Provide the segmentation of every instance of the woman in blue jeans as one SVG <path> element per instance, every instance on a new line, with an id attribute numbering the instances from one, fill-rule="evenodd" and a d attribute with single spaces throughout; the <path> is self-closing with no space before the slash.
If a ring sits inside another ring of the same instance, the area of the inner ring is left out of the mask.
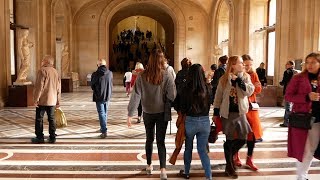
<path id="1" fill-rule="evenodd" d="M 181 171 L 181 175 L 188 179 L 189 178 L 190 168 L 192 158 L 193 142 L 195 136 L 197 139 L 197 149 L 201 160 L 202 166 L 204 168 L 205 172 L 206 179 L 212 179 L 212 175 L 210 161 L 207 152 L 208 137 L 210 132 L 210 122 L 209 117 L 210 103 L 211 105 L 213 100 L 211 88 L 206 84 L 205 75 L 203 68 L 200 64 L 193 64 L 189 69 L 187 80 L 187 84 L 183 92 L 181 100 L 181 113 L 186 114 L 185 129 L 186 138 L 185 141 L 184 164 L 184 171 L 185 172 Z"/>

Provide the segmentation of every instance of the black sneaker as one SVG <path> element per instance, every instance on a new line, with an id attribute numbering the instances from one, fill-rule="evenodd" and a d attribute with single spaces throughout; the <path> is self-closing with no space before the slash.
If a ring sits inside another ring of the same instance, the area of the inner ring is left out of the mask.
<path id="1" fill-rule="evenodd" d="M 32 138 L 31 141 L 33 144 L 40 144 L 44 143 L 44 139 L 40 139 L 36 137 L 34 138 Z"/>
<path id="2" fill-rule="evenodd" d="M 280 124 L 280 127 L 288 127 L 288 125 L 284 124 Z"/>
<path id="3" fill-rule="evenodd" d="M 56 138 L 49 138 L 48 141 L 48 143 L 50 143 L 54 144 L 56 142 Z"/>

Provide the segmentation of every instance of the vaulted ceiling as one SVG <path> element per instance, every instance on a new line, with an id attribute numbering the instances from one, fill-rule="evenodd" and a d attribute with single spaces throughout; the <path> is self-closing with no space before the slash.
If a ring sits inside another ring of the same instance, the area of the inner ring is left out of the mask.
<path id="1" fill-rule="evenodd" d="M 103 0 L 68 0 L 70 4 L 72 11 L 73 14 L 75 14 L 79 9 L 84 8 L 82 7 L 90 4 L 94 4 Z M 208 14 L 214 1 L 218 1 L 216 0 L 171 0 L 179 4 L 179 1 L 188 2 L 196 4 L 202 8 L 203 8 Z M 112 2 L 114 0 L 107 0 Z M 139 1 L 141 0 L 136 0 Z"/>

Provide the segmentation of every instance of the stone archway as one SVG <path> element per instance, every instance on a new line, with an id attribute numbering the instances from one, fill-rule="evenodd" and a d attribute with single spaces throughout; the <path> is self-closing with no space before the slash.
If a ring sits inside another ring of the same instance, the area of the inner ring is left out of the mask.
<path id="1" fill-rule="evenodd" d="M 231 41 L 233 37 L 231 32 L 234 30 L 234 25 L 233 21 L 234 17 L 234 6 L 232 1 L 230 0 L 217 0 L 216 4 L 214 6 L 211 17 L 212 19 L 210 28 L 215 31 L 212 32 L 214 32 L 211 37 L 211 42 L 210 47 L 214 47 L 219 43 L 218 40 L 218 22 L 219 24 L 218 18 L 219 12 L 223 3 L 226 3 L 229 9 L 229 42 L 233 42 Z M 230 54 L 232 43 L 229 43 L 229 52 L 228 56 Z M 211 48 L 211 54 L 214 54 L 214 48 Z"/>
<path id="2" fill-rule="evenodd" d="M 145 15 L 153 18 L 159 21 L 160 23 L 165 24 L 164 22 L 171 19 L 173 26 L 172 30 L 174 31 L 172 39 L 175 40 L 170 44 L 174 44 L 173 52 L 174 56 L 174 68 L 178 70 L 180 65 L 179 60 L 185 57 L 186 51 L 186 28 L 185 20 L 183 14 L 178 5 L 174 2 L 170 0 L 166 0 L 162 1 L 156 0 L 151 1 L 147 0 L 143 1 L 125 0 L 115 0 L 115 1 L 107 5 L 99 19 L 99 25 L 98 50 L 99 58 L 108 58 L 110 55 L 109 45 L 110 39 L 110 28 L 115 21 L 113 21 L 117 16 L 116 12 L 122 11 L 128 9 L 139 7 L 143 7 L 152 8 L 162 15 L 167 17 L 163 19 L 156 18 L 157 14 L 147 13 L 149 11 L 144 11 Z M 170 19 L 167 18 L 170 17 Z"/>
<path id="3" fill-rule="evenodd" d="M 166 52 L 168 56 L 172 59 L 174 58 L 174 44 L 172 44 L 174 41 L 174 28 L 174 24 L 172 18 L 166 13 L 154 5 L 148 4 L 142 6 L 138 4 L 134 4 L 123 8 L 116 13 L 114 15 L 111 20 L 109 27 L 109 37 L 111 37 L 113 29 L 116 27 L 119 22 L 128 17 L 135 16 L 144 16 L 152 19 L 156 21 L 156 24 L 158 24 L 163 27 L 163 28 L 165 32 L 165 42 Z M 112 48 L 112 40 L 113 39 L 109 38 L 109 54 L 110 67 L 113 65 L 115 60 L 110 60 L 112 59 L 111 55 L 113 55 L 111 48 Z M 158 39 L 156 40 L 151 41 L 153 42 L 147 41 L 149 43 L 155 42 L 158 43 Z M 169 65 L 174 66 L 174 61 L 171 61 Z M 134 59 L 129 59 L 132 60 Z"/>

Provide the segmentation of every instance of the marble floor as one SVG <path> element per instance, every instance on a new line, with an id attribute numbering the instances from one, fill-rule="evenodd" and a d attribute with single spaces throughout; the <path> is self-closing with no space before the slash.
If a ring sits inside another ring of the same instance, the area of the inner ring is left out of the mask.
<path id="1" fill-rule="evenodd" d="M 92 93 L 90 87 L 80 87 L 72 93 L 62 93 L 62 107 L 68 121 L 68 127 L 57 130 L 57 142 L 53 144 L 30 144 L 30 138 L 34 137 L 34 125 L 35 107 L 19 108 L 8 107 L 0 110 L 0 179 L 20 180 L 33 179 L 107 179 L 159 179 L 159 164 L 157 160 L 156 146 L 154 143 L 154 171 L 152 175 L 146 175 L 144 170 L 146 163 L 144 147 L 145 137 L 144 125 L 135 123 L 131 129 L 127 128 L 126 123 L 127 106 L 129 99 L 124 92 L 124 88 L 119 85 L 114 87 L 113 95 L 109 106 L 108 129 L 108 136 L 105 140 L 98 137 L 99 123 L 95 105 L 92 101 Z M 260 113 L 264 131 L 263 142 L 255 144 L 254 162 L 261 168 L 258 172 L 252 172 L 244 166 L 238 169 L 239 179 L 258 180 L 279 180 L 277 179 L 295 180 L 295 159 L 286 157 L 287 128 L 280 128 L 279 125 L 282 121 L 283 109 L 278 107 L 261 108 Z M 222 145 L 224 139 L 224 135 L 219 135 L 218 141 L 214 144 L 210 144 L 210 155 L 214 179 L 229 179 L 223 176 L 225 164 Z M 169 158 L 175 147 L 174 141 L 176 129 L 175 124 L 176 114 L 174 111 L 172 124 L 168 128 L 166 137 L 167 157 Z M 204 179 L 200 160 L 195 149 L 194 151 L 191 172 L 191 179 Z M 183 168 L 183 157 L 181 153 L 175 166 L 167 162 L 168 179 L 183 179 L 178 177 L 179 170 Z M 309 180 L 315 180 L 320 179 L 320 162 L 314 159 L 310 171 Z M 244 164 L 246 153 L 246 148 L 242 148 L 240 153 Z M 45 135 L 48 135 L 48 124 L 45 118 Z"/>

